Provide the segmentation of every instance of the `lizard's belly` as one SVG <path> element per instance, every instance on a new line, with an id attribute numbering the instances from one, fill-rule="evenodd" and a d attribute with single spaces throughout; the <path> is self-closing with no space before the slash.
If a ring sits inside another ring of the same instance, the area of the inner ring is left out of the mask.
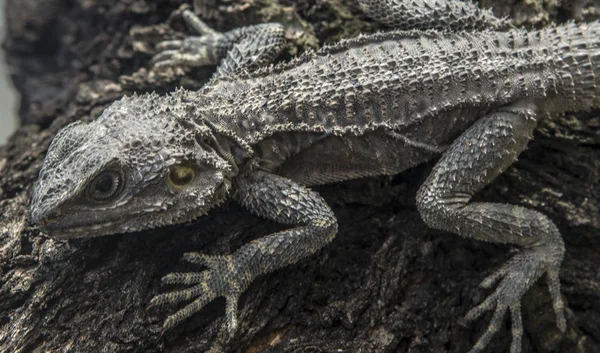
<path id="1" fill-rule="evenodd" d="M 346 131 L 339 134 L 316 132 L 291 131 L 274 134 L 257 145 L 255 162 L 260 168 L 280 175 L 306 185 L 319 185 L 364 177 L 397 174 L 417 165 L 428 161 L 439 155 L 464 131 L 481 116 L 487 112 L 478 107 L 462 107 L 438 114 L 411 119 L 405 124 L 401 119 L 380 125 L 372 124 L 367 128 L 363 125 L 348 126 Z"/>
<path id="2" fill-rule="evenodd" d="M 358 136 L 340 136 L 330 135 L 323 138 L 286 160 L 275 172 L 280 175 L 306 185 L 318 185 L 371 176 L 396 174 L 433 158 L 443 150 L 439 147 L 422 144 L 414 144 L 403 136 L 391 134 L 383 134 L 377 130 Z"/>

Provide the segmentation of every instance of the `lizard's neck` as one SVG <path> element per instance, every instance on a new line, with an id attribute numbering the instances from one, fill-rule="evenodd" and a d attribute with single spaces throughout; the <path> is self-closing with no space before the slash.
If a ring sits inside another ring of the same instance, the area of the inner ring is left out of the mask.
<path id="1" fill-rule="evenodd" d="M 219 119 L 216 114 L 219 110 L 214 107 L 215 101 L 206 97 L 206 89 L 199 91 L 192 91 L 184 89 L 178 89 L 170 95 L 168 104 L 172 107 L 171 111 L 177 116 L 177 119 L 186 131 L 196 131 L 200 140 L 207 142 L 214 151 L 231 165 L 234 174 L 237 174 L 240 165 L 246 160 L 252 156 L 253 150 L 243 137 L 244 134 L 234 129 L 226 123 L 227 119 Z"/>
<path id="2" fill-rule="evenodd" d="M 242 139 L 234 133 L 223 129 L 215 125 L 210 125 L 214 139 L 213 147 L 217 153 L 231 164 L 233 172 L 237 175 L 240 165 L 253 156 L 253 149 Z"/>

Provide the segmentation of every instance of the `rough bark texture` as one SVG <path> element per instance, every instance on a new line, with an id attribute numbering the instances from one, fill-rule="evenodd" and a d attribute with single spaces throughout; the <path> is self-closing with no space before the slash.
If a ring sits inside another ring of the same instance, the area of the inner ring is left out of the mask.
<path id="1" fill-rule="evenodd" d="M 165 93 L 178 85 L 198 87 L 212 70 L 201 70 L 188 78 L 176 70 L 161 76 L 145 69 L 152 52 L 152 40 L 182 35 L 185 30 L 178 16 L 170 16 L 185 0 L 84 0 L 7 0 L 8 35 L 4 42 L 14 82 L 22 96 L 20 115 L 23 125 L 7 145 L 0 148 L 0 352 L 198 352 L 210 346 L 223 319 L 224 300 L 217 300 L 187 322 L 161 334 L 162 321 L 173 308 L 145 310 L 151 297 L 164 290 L 159 281 L 164 274 L 191 268 L 178 260 L 185 251 L 230 252 L 246 241 L 282 227 L 254 217 L 234 204 L 225 205 L 194 224 L 145 232 L 83 240 L 57 241 L 45 236 L 29 224 L 28 206 L 31 190 L 52 137 L 63 126 L 77 119 L 92 120 L 112 101 L 124 94 L 154 90 Z M 421 220 L 414 205 L 415 192 L 431 168 L 431 163 L 392 178 L 374 178 L 319 188 L 339 218 L 340 230 L 334 242 L 317 255 L 257 280 L 241 299 L 241 330 L 230 349 L 234 352 L 466 352 L 485 329 L 490 315 L 465 327 L 457 321 L 488 294 L 477 283 L 512 256 L 510 247 L 465 240 L 453 235 L 428 229 Z M 525 334 L 522 352 L 600 352 L 600 112 L 542 123 L 530 147 L 515 164 L 477 197 L 484 200 L 525 205 L 547 213 L 558 225 L 568 247 L 561 274 L 569 328 L 563 336 L 558 331 L 545 284 L 537 283 L 523 300 Z M 289 44 L 282 61 L 309 47 L 381 28 L 369 22 L 352 1 L 238 0 L 220 3 L 220 11 L 204 11 L 205 18 L 218 29 L 228 29 L 250 23 L 278 21 L 286 25 Z M 483 6 L 494 6 L 496 15 L 511 17 L 517 25 L 537 27 L 574 18 L 589 20 L 600 18 L 597 1 L 481 0 Z M 508 319 L 487 352 L 506 352 L 511 340 Z"/>

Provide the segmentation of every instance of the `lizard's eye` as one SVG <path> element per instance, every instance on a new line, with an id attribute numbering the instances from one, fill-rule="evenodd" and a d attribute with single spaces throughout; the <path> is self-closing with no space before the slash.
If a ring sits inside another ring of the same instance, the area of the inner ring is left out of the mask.
<path id="1" fill-rule="evenodd" d="M 194 169 L 188 166 L 182 165 L 179 165 L 172 167 L 168 175 L 169 182 L 173 187 L 177 188 L 181 188 L 189 184 L 193 181 L 195 177 L 195 173 Z"/>
<path id="2" fill-rule="evenodd" d="M 123 190 L 123 179 L 122 174 L 116 171 L 111 170 L 105 171 L 98 175 L 90 184 L 88 188 L 88 196 L 94 201 L 102 202 L 107 201 L 116 196 Z"/>

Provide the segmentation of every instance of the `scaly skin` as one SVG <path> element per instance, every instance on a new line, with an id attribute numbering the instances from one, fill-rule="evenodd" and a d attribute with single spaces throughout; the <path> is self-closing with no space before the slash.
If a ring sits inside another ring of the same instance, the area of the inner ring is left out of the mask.
<path id="1" fill-rule="evenodd" d="M 397 173 L 442 155 L 417 195 L 417 207 L 427 225 L 475 239 L 520 245 L 524 249 L 481 284 L 487 288 L 499 283 L 494 293 L 465 316 L 472 321 L 488 310 L 495 310 L 489 327 L 470 352 L 482 352 L 502 323 L 506 310 L 511 313 L 513 337 L 511 353 L 520 353 L 522 333 L 520 298 L 540 276 L 546 274 L 560 330 L 566 329 L 558 275 L 565 248 L 556 226 L 546 216 L 523 207 L 470 201 L 471 197 L 506 169 L 526 147 L 538 120 L 567 112 L 600 108 L 600 23 L 572 24 L 530 32 L 514 29 L 503 32 L 510 24 L 471 4 L 446 0 L 360 1 L 369 16 L 410 31 L 392 31 L 347 40 L 307 54 L 287 64 L 246 72 L 274 58 L 283 44 L 283 29 L 277 24 L 251 26 L 221 34 L 208 27 L 188 11 L 183 14 L 188 24 L 203 36 L 180 41 L 169 41 L 158 45 L 163 51 L 152 60 L 156 66 L 199 66 L 223 60 L 211 82 L 198 92 L 179 90 L 167 96 L 148 95 L 125 98 L 112 104 L 91 124 L 73 124 L 61 131 L 52 142 L 35 190 L 31 218 L 57 237 L 95 236 L 133 231 L 192 221 L 230 197 L 259 216 L 292 226 L 287 230 L 252 241 L 230 255 L 185 254 L 184 259 L 207 266 L 206 272 L 169 274 L 162 281 L 192 286 L 186 289 L 162 294 L 152 299 L 151 305 L 194 300 L 165 321 L 165 329 L 178 324 L 218 296 L 227 297 L 226 337 L 236 334 L 238 297 L 256 277 L 295 262 L 318 251 L 335 237 L 338 224 L 329 206 L 309 186 L 368 176 Z"/>

